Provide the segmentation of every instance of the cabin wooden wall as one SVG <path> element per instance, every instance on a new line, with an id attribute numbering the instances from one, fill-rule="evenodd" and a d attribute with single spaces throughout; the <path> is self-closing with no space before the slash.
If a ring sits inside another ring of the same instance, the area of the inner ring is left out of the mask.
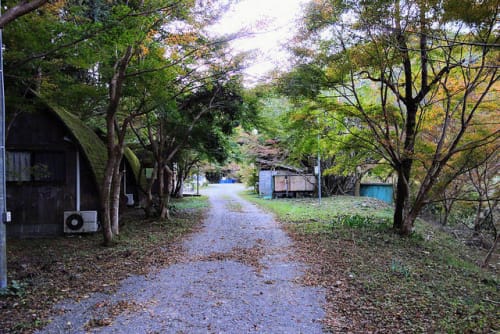
<path id="1" fill-rule="evenodd" d="M 6 147 L 7 151 L 42 153 L 53 152 L 64 161 L 64 168 L 57 173 L 64 173 L 57 176 L 58 181 L 48 180 L 40 180 L 32 177 L 30 181 L 7 181 L 7 209 L 12 212 L 12 223 L 7 224 L 7 236 L 22 237 L 31 237 L 63 234 L 63 227 L 64 211 L 76 210 L 76 155 L 77 145 L 60 120 L 50 113 L 44 112 L 34 112 L 32 113 L 24 113 L 17 116 L 10 127 L 7 136 Z M 80 154 L 81 186 L 81 210 L 98 210 L 99 194 L 92 174 L 82 154 Z"/>
<path id="2" fill-rule="evenodd" d="M 129 163 L 125 157 L 123 157 L 121 168 L 122 173 L 125 166 L 125 190 L 124 187 L 123 177 L 122 175 L 121 192 L 122 196 L 121 197 L 121 207 L 126 208 L 127 206 L 127 199 L 125 194 L 133 194 L 135 204 L 133 205 L 140 203 L 140 190 L 134 175 L 132 168 Z"/>

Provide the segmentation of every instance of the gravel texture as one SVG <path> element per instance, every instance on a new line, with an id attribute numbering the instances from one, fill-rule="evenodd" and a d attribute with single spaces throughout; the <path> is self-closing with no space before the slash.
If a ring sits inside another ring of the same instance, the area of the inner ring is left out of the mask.
<path id="1" fill-rule="evenodd" d="M 305 287 L 296 283 L 303 272 L 304 266 L 293 259 L 292 242 L 270 215 L 237 196 L 237 192 L 243 189 L 241 185 L 226 184 L 210 186 L 204 193 L 210 197 L 211 208 L 201 230 L 183 242 L 184 253 L 181 261 L 167 268 L 153 272 L 146 276 L 133 276 L 122 282 L 118 291 L 111 295 L 96 294 L 77 302 L 67 302 L 58 306 L 59 315 L 53 319 L 49 325 L 37 333 L 322 333 L 321 319 L 325 316 L 321 306 L 325 303 L 324 291 L 318 288 Z"/>

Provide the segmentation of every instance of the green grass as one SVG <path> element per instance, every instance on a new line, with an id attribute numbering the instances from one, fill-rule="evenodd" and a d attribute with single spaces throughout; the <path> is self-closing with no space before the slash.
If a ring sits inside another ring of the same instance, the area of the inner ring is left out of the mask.
<path id="1" fill-rule="evenodd" d="M 177 210 L 187 210 L 194 209 L 207 208 L 208 206 L 208 198 L 205 196 L 192 196 L 190 197 L 186 197 L 179 199 L 175 198 L 171 199 L 171 202 Z"/>
<path id="2" fill-rule="evenodd" d="M 276 213 L 283 220 L 289 222 L 302 222 L 311 220 L 329 223 L 333 216 L 344 214 L 358 215 L 380 219 L 391 219 L 393 213 L 391 208 L 388 204 L 369 198 L 364 198 L 349 196 L 338 196 L 323 198 L 320 205 L 318 199 L 312 198 L 283 199 L 267 200 L 246 192 L 243 196 Z M 373 211 L 374 207 L 378 210 Z"/>
<path id="3" fill-rule="evenodd" d="M 274 213 L 295 238 L 300 247 L 307 250 L 306 258 L 313 267 L 308 276 L 317 284 L 324 285 L 329 294 L 326 299 L 331 302 L 330 312 L 325 322 L 329 330 L 336 332 L 343 329 L 335 327 L 335 320 L 342 316 L 351 319 L 351 330 L 381 330 L 392 332 L 488 333 L 500 331 L 500 297 L 498 275 L 481 269 L 474 263 L 485 254 L 467 247 L 439 229 L 422 221 L 417 221 L 414 235 L 407 238 L 394 234 L 391 228 L 392 209 L 383 203 L 372 199 L 361 197 L 340 196 L 323 199 L 322 204 L 318 205 L 317 199 L 287 199 L 265 200 L 246 192 L 243 196 Z M 339 280 L 349 282 L 342 292 L 332 292 L 331 287 L 336 285 Z"/>

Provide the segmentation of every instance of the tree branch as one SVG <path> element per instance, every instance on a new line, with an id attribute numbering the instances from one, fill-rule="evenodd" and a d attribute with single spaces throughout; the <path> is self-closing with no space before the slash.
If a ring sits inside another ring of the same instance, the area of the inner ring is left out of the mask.
<path id="1" fill-rule="evenodd" d="M 9 8 L 5 13 L 0 16 L 0 29 L 2 29 L 8 24 L 18 18 L 35 10 L 43 5 L 49 1 L 47 0 L 34 0 L 30 1 L 24 0 L 18 4 L 13 7 Z"/>

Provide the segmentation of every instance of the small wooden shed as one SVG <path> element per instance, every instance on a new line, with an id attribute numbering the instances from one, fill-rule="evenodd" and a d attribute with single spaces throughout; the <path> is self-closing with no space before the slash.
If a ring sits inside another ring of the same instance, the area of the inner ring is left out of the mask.
<path id="1" fill-rule="evenodd" d="M 273 197 L 295 197 L 313 193 L 316 187 L 316 177 L 312 174 L 290 174 L 286 175 L 274 175 L 273 180 Z"/>
<path id="2" fill-rule="evenodd" d="M 258 188 L 259 196 L 270 199 L 273 195 L 273 177 L 278 174 L 283 175 L 290 173 L 291 174 L 292 172 L 285 170 L 260 170 L 259 173 L 258 184 Z"/>
<path id="3" fill-rule="evenodd" d="M 49 103 L 38 97 L 34 97 L 34 111 L 18 113 L 10 123 L 6 141 L 7 209 L 12 212 L 12 222 L 7 225 L 8 236 L 23 237 L 57 235 L 67 231 L 66 220 L 74 222 L 77 232 L 88 227 L 94 228 L 97 222 L 100 203 L 99 188 L 102 183 L 107 156 L 106 148 L 97 135 L 79 119 L 65 110 Z M 78 217 L 78 212 L 84 216 Z"/>
<path id="4" fill-rule="evenodd" d="M 280 197 L 295 197 L 315 192 L 317 181 L 315 176 L 311 174 L 304 174 L 299 170 L 292 167 L 283 166 L 272 170 L 259 170 L 259 180 L 258 187 L 260 196 L 265 198 Z"/>

